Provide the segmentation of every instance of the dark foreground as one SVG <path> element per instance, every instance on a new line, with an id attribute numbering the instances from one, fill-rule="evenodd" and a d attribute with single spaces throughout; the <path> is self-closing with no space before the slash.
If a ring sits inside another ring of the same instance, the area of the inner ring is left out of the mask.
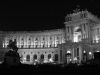
<path id="1" fill-rule="evenodd" d="M 3 73 L 7 72 L 5 73 L 9 72 L 13 73 L 11 72 L 22 73 L 20 72 L 27 73 L 25 72 L 29 73 L 40 72 L 64 72 L 68 73 L 72 72 L 70 73 L 75 72 L 99 72 L 100 70 L 100 66 L 98 65 L 84 65 L 78 66 L 74 64 L 75 65 L 72 64 L 64 66 L 62 65 L 53 65 L 49 64 L 48 66 L 48 64 L 42 65 L 44 64 L 35 66 L 33 65 L 26 65 L 22 64 L 14 66 L 10 67 L 12 66 L 6 66 L 2 64 L 0 66 L 0 72 L 5 72 Z"/>

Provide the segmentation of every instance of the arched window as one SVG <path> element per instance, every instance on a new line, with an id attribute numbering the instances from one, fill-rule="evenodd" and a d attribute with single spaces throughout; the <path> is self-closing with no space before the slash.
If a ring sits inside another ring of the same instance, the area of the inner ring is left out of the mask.
<path id="1" fill-rule="evenodd" d="M 51 58 L 51 54 L 48 54 L 48 59 L 50 59 Z"/>
<path id="2" fill-rule="evenodd" d="M 35 54 L 33 58 L 34 58 L 35 61 L 37 59 L 37 55 Z"/>
<path id="3" fill-rule="evenodd" d="M 41 58 L 42 61 L 44 59 L 44 55 L 42 53 Z"/>
<path id="4" fill-rule="evenodd" d="M 58 54 L 55 54 L 55 61 L 58 61 Z"/>
<path id="5" fill-rule="evenodd" d="M 30 55 L 27 55 L 26 57 L 26 61 L 30 61 Z"/>

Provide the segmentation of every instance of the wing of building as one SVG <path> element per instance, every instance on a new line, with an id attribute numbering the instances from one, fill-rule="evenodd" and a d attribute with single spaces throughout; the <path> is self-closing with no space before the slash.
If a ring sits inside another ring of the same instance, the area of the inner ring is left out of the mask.
<path id="1" fill-rule="evenodd" d="M 64 21 L 65 27 L 64 29 L 44 30 L 46 31 L 12 31 L 0 31 L 0 57 L 2 58 L 4 55 L 8 50 L 7 46 L 9 42 L 9 40 L 16 40 L 17 42 L 18 52 L 21 58 L 21 60 L 20 58 L 21 63 L 29 64 L 33 64 L 34 62 L 43 63 L 52 63 L 54 62 L 59 64 L 66 63 L 68 63 L 67 64 L 71 62 L 74 63 L 80 63 L 85 62 L 94 58 L 94 52 L 99 51 L 100 35 L 100 20 L 99 18 L 95 16 L 91 13 L 86 10 L 82 11 L 80 11 L 72 13 L 73 14 L 68 14 L 65 18 L 65 23 Z"/>

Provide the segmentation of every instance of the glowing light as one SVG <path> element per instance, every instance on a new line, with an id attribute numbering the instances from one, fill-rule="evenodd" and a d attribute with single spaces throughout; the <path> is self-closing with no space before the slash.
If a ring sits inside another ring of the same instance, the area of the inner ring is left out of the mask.
<path id="1" fill-rule="evenodd" d="M 36 65 L 38 61 L 37 59 L 33 60 L 36 61 L 32 64 Z"/>
<path id="2" fill-rule="evenodd" d="M 22 61 L 22 63 L 25 63 L 26 62 L 26 58 L 24 57 Z"/>
<path id="3" fill-rule="evenodd" d="M 86 53 L 85 49 L 83 52 L 84 53 Z"/>
<path id="4" fill-rule="evenodd" d="M 4 62 L 0 61 L 0 65 L 1 64 Z"/>
<path id="5" fill-rule="evenodd" d="M 44 60 L 44 63 L 47 63 L 48 61 L 49 60 Z"/>
<path id="6" fill-rule="evenodd" d="M 25 60 L 26 60 L 26 58 L 22 58 Z"/>
<path id="7" fill-rule="evenodd" d="M 72 59 L 69 60 L 72 61 Z"/>
<path id="8" fill-rule="evenodd" d="M 3 49 L 4 47 L 4 41 L 3 43 Z"/>
<path id="9" fill-rule="evenodd" d="M 69 51 L 67 51 L 67 53 L 72 53 Z"/>
<path id="10" fill-rule="evenodd" d="M 36 62 L 39 60 L 35 59 L 35 63 Z"/>
<path id="11" fill-rule="evenodd" d="M 53 62 L 53 59 L 51 58 L 50 57 L 49 62 Z"/>
<path id="12" fill-rule="evenodd" d="M 89 52 L 89 55 L 93 54 L 91 53 L 93 52 Z"/>
<path id="13" fill-rule="evenodd" d="M 99 40 L 98 36 L 95 37 L 96 43 L 100 42 L 97 40 Z"/>
<path id="14" fill-rule="evenodd" d="M 35 65 L 36 65 L 36 63 L 32 63 Z"/>
<path id="15" fill-rule="evenodd" d="M 74 42 L 78 42 L 78 36 L 75 35 L 74 38 Z"/>
<path id="16" fill-rule="evenodd" d="M 77 60 L 77 57 L 75 57 L 74 60 Z"/>
<path id="17" fill-rule="evenodd" d="M 96 51 L 96 52 L 100 52 L 100 51 Z"/>

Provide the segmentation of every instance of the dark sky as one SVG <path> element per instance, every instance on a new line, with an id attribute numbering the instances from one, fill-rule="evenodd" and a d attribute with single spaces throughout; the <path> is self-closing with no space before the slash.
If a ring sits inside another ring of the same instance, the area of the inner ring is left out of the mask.
<path id="1" fill-rule="evenodd" d="M 100 8 L 99 0 L 97 2 L 94 0 L 89 0 L 85 1 L 85 0 L 84 1 L 80 0 L 71 0 L 73 1 L 69 0 L 68 2 L 68 0 L 65 2 L 48 2 L 50 1 L 44 2 L 29 2 L 31 3 L 27 2 L 17 2 L 19 3 L 14 2 L 13 4 L 9 4 L 1 5 L 0 8 L 0 30 L 34 30 L 32 31 L 38 30 L 53 29 L 60 28 L 64 28 L 64 21 L 65 17 L 68 13 L 72 13 L 74 9 L 75 9 L 77 5 L 80 5 L 80 9 L 88 9 L 88 11 L 89 11 L 96 15 L 100 16 L 100 10 L 99 6 Z"/>

